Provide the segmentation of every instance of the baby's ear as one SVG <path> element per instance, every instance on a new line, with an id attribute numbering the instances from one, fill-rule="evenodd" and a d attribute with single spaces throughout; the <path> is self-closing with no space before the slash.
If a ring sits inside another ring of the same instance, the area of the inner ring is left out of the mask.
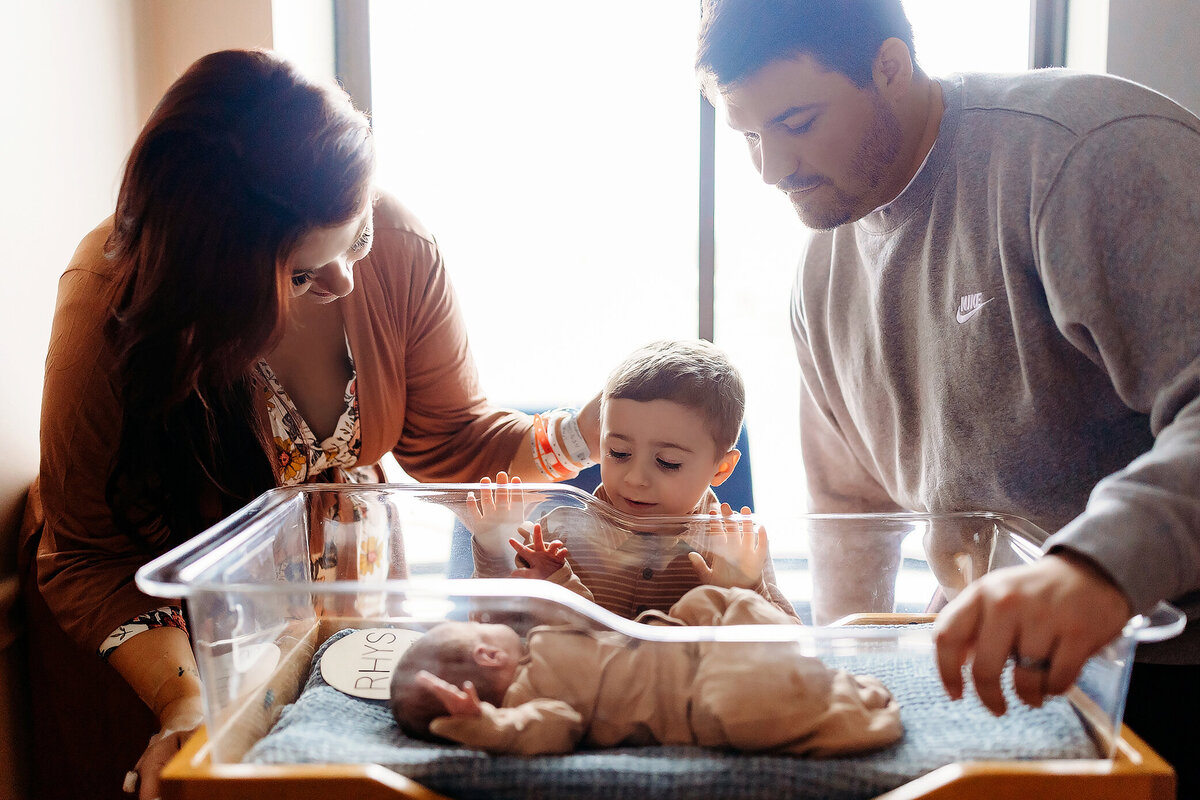
<path id="1" fill-rule="evenodd" d="M 480 642 L 475 645 L 473 652 L 474 661 L 479 667 L 492 668 L 502 666 L 509 660 L 508 653 L 501 649 L 482 642 Z"/>
<path id="2" fill-rule="evenodd" d="M 715 487 L 721 485 L 730 475 L 740 459 L 740 451 L 735 448 L 726 453 L 718 462 L 717 469 L 710 481 L 710 485 Z"/>

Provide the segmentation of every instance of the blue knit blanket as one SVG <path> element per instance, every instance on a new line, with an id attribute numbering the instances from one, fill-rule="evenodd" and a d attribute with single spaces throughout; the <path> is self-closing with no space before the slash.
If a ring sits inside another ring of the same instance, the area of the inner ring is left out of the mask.
<path id="1" fill-rule="evenodd" d="M 379 763 L 451 798 L 493 800 L 508 798 L 583 798 L 605 800 L 654 798 L 719 800 L 731 798 L 774 800 L 781 797 L 872 798 L 944 765 L 969 760 L 1071 759 L 1099 757 L 1098 751 L 1069 702 L 1057 697 L 1036 710 L 1023 706 L 1013 693 L 1010 674 L 1004 678 L 1010 711 L 1002 717 L 993 717 L 969 691 L 963 701 L 951 703 L 943 691 L 932 658 L 891 653 L 823 658 L 829 665 L 880 678 L 900 702 L 905 734 L 899 742 L 884 750 L 860 756 L 821 759 L 745 754 L 687 746 L 651 746 L 579 751 L 573 754 L 531 757 L 492 755 L 460 747 L 413 740 L 400 733 L 385 702 L 353 698 L 329 686 L 320 675 L 319 660 L 325 649 L 349 630 L 333 635 L 316 653 L 307 683 L 296 702 L 284 708 L 273 729 L 246 754 L 245 762 L 265 764 L 314 763 Z"/>

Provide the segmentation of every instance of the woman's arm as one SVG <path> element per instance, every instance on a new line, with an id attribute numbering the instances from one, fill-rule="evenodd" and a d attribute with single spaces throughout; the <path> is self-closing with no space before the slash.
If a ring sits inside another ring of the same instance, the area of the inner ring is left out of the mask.
<path id="1" fill-rule="evenodd" d="M 578 434 L 564 432 L 564 425 L 569 424 L 563 415 L 554 415 L 553 425 L 546 430 L 547 435 L 554 438 L 557 451 L 572 452 L 567 440 L 581 434 L 588 451 L 588 463 L 584 464 L 584 468 L 599 461 L 600 417 L 600 395 L 596 394 L 576 415 Z M 538 482 L 570 478 L 579 473 L 578 464 L 559 458 L 549 457 L 566 468 L 566 474 L 548 475 L 538 463 L 530 437 L 537 436 L 535 431 L 516 449 L 508 472 L 525 480 Z"/>
<path id="2" fill-rule="evenodd" d="M 139 776 L 139 800 L 151 800 L 160 796 L 159 776 L 163 767 L 203 721 L 200 679 L 188 636 L 181 628 L 161 627 L 147 630 L 128 639 L 112 652 L 108 661 L 128 683 L 158 718 L 160 729 L 152 738 L 135 768 Z"/>

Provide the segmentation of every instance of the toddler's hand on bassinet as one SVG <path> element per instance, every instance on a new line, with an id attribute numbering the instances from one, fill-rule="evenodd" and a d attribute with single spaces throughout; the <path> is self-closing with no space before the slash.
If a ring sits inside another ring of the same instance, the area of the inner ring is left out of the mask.
<path id="1" fill-rule="evenodd" d="M 505 544 L 524 522 L 524 504 L 520 478 L 514 476 L 510 481 L 507 472 L 500 471 L 494 483 L 486 476 L 480 479 L 481 490 L 477 498 L 474 491 L 467 494 L 469 510 L 468 519 L 462 520 L 479 544 L 492 554 L 499 555 L 507 552 Z"/>
<path id="2" fill-rule="evenodd" d="M 419 684 L 430 691 L 434 696 L 440 700 L 448 713 L 453 716 L 480 716 L 482 712 L 482 705 L 472 681 L 465 681 L 462 689 L 425 670 L 421 670 L 417 674 L 416 679 Z"/>
<path id="3" fill-rule="evenodd" d="M 569 555 L 567 547 L 558 539 L 545 543 L 541 523 L 534 523 L 528 545 L 516 539 L 509 539 L 509 544 L 516 550 L 518 563 L 524 565 L 513 570 L 510 577 L 547 579 L 562 567 Z"/>
<path id="4" fill-rule="evenodd" d="M 732 510 L 726 502 L 721 505 L 721 518 L 719 531 L 710 537 L 709 544 L 712 554 L 712 564 L 708 563 L 702 554 L 694 551 L 688 554 L 700 582 L 728 588 L 740 588 L 755 589 L 761 581 L 768 553 L 766 529 L 761 526 L 755 531 L 750 517 L 751 511 L 749 507 L 743 507 L 740 513 L 745 518 L 736 522 L 727 518 L 732 515 Z"/>

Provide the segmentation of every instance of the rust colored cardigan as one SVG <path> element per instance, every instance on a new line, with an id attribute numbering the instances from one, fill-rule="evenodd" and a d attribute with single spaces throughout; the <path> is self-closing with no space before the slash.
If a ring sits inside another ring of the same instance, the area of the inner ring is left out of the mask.
<path id="1" fill-rule="evenodd" d="M 346 328 L 356 365 L 362 441 L 359 465 L 373 465 L 390 450 L 408 474 L 420 481 L 465 482 L 506 468 L 532 425 L 529 416 L 490 407 L 480 387 L 461 312 L 435 242 L 413 214 L 386 194 L 376 203 L 372 252 L 355 266 L 355 290 L 344 299 Z M 114 268 L 102 252 L 111 227 L 111 218 L 85 237 L 61 278 L 47 360 L 42 412 L 40 473 L 31 491 L 21 538 L 22 572 L 28 576 L 34 559 L 39 590 L 62 628 L 80 645 L 93 652 L 118 625 L 167 601 L 139 593 L 132 578 L 148 557 L 114 528 L 104 490 L 120 430 L 120 401 L 114 379 L 115 354 L 107 347 L 102 328 L 111 311 L 107 299 Z"/>

